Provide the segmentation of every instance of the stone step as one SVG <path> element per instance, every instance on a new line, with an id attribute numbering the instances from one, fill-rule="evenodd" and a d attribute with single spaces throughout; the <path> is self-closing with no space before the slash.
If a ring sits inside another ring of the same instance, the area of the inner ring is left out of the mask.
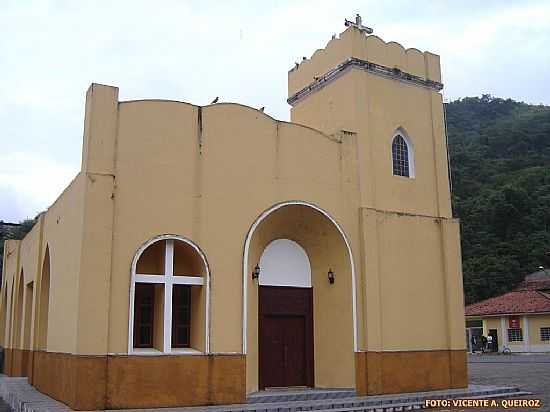
<path id="1" fill-rule="evenodd" d="M 266 401 L 265 393 L 261 393 L 264 397 L 257 398 L 265 401 L 245 404 L 170 408 L 162 409 L 166 412 L 294 412 L 302 411 L 333 412 L 394 412 L 419 409 L 423 408 L 425 399 L 453 399 L 460 398 L 481 399 L 518 397 L 529 394 L 513 387 L 504 387 L 471 385 L 468 388 L 388 395 L 364 396 L 352 396 L 337 398 L 314 399 L 279 402 L 272 402 Z M 0 394 L 10 406 L 13 412 L 72 412 L 67 406 L 44 395 L 27 383 L 26 379 L 2 378 L 0 382 Z M 338 393 L 323 394 L 325 392 L 334 392 L 329 390 L 310 390 L 316 392 L 321 396 L 343 396 L 350 391 L 343 390 Z M 280 391 L 279 395 L 290 396 L 307 391 Z M 135 410 L 131 412 L 150 412 L 151 410 Z M 267 391 L 271 394 L 279 391 Z"/>
<path id="2" fill-rule="evenodd" d="M 354 389 L 314 389 L 292 390 L 280 390 L 268 390 L 251 394 L 247 398 L 247 403 L 254 404 L 262 403 L 285 402 L 300 401 L 317 400 L 334 399 L 355 397 L 356 393 Z"/>
<path id="3" fill-rule="evenodd" d="M 364 410 L 374 411 L 379 410 L 389 410 L 395 407 L 404 410 L 420 409 L 424 404 L 425 399 L 480 398 L 500 398 L 514 396 L 519 396 L 524 393 L 513 387 L 473 386 L 467 389 L 459 389 L 391 395 L 385 395 L 328 399 L 300 401 L 274 402 L 268 402 L 249 404 L 202 407 L 175 408 L 179 412 L 194 412 L 199 411 L 222 412 L 286 412 L 309 411 L 334 411 L 339 410 L 343 411 Z"/>
<path id="4" fill-rule="evenodd" d="M 333 408 L 316 410 L 316 412 L 399 412 L 423 409 L 425 408 L 424 401 L 417 401 L 413 402 L 391 403 L 384 404 L 343 408 Z M 531 395 L 531 392 L 518 391 L 514 392 L 510 392 L 503 394 L 498 394 L 475 396 L 470 396 L 460 399 L 506 399 L 512 397 L 524 396 Z M 303 411 L 308 409 L 302 409 Z"/>
<path id="5" fill-rule="evenodd" d="M 332 399 L 265 403 L 242 405 L 230 405 L 223 407 L 213 407 L 212 412 L 224 411 L 222 412 L 291 412 L 300 411 L 347 410 L 351 408 L 356 408 L 368 410 L 380 409 L 383 404 L 385 409 L 397 405 L 404 407 L 406 405 L 413 407 L 413 409 L 419 409 L 426 399 L 470 398 L 475 396 L 483 398 L 515 396 L 520 393 L 517 388 L 509 387 L 474 387 L 466 389 L 400 394 L 396 395 L 381 395 L 375 396 L 340 398 Z M 191 411 L 191 409 L 185 408 L 181 412 Z"/>

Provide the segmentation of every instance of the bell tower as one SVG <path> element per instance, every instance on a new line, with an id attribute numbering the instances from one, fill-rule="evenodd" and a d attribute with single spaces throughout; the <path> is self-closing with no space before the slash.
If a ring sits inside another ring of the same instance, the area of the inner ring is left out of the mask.
<path id="1" fill-rule="evenodd" d="M 355 22 L 345 21 L 347 29 L 337 37 L 333 36 L 324 49 L 320 49 L 288 72 L 288 102 L 291 106 L 291 120 L 321 130 L 329 135 L 344 131 L 358 134 L 362 207 L 432 216 L 451 217 L 446 142 L 443 113 L 439 56 L 412 48 L 406 49 L 396 42 L 386 42 L 372 34 L 372 29 L 363 25 L 358 14 Z M 406 143 L 409 172 L 407 177 L 393 174 L 392 141 L 399 134 Z"/>
<path id="2" fill-rule="evenodd" d="M 326 46 L 298 64 L 288 72 L 288 102 L 291 106 L 291 120 L 317 129 L 342 141 L 355 134 L 359 194 L 358 224 L 361 236 L 357 253 L 363 279 L 358 295 L 359 309 L 364 334 L 360 335 L 356 360 L 357 392 L 363 394 L 425 390 L 424 376 L 437 369 L 443 373 L 428 386 L 432 389 L 467 387 L 466 358 L 464 339 L 464 318 L 459 223 L 452 218 L 446 141 L 439 56 L 412 48 L 406 49 L 396 42 L 386 42 L 373 34 L 358 15 L 355 22 L 345 20 L 346 30 L 331 39 Z M 399 374 L 388 372 L 401 361 L 401 368 L 415 369 L 416 376 L 401 380 L 398 389 L 391 385 Z M 423 328 L 414 327 L 421 318 Z"/>

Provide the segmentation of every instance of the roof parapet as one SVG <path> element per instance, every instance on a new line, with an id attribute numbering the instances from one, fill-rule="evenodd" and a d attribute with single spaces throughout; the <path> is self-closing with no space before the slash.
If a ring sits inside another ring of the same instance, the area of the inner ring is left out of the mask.
<path id="1" fill-rule="evenodd" d="M 313 83 L 319 78 L 325 76 L 340 65 L 353 58 L 391 69 L 397 69 L 406 74 L 437 84 L 441 83 L 439 56 L 428 52 L 422 52 L 414 48 L 405 49 L 401 44 L 394 42 L 387 43 L 377 36 L 369 35 L 353 26 L 350 26 L 338 36 L 333 36 L 324 49 L 317 50 L 309 59 L 305 58 L 288 72 L 288 93 L 289 99 L 300 91 Z"/>

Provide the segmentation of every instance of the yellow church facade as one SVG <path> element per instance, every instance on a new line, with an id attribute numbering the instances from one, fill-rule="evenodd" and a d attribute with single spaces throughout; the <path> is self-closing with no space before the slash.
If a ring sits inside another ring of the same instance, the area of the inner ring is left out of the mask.
<path id="1" fill-rule="evenodd" d="M 78 410 L 242 403 L 250 393 L 274 387 L 354 388 L 361 395 L 467 387 L 459 226 L 451 211 L 439 57 L 368 35 L 353 25 L 288 73 L 291 122 L 278 121 L 256 109 L 233 103 L 219 103 L 202 107 L 182 102 L 157 100 L 119 101 L 117 87 L 92 84 L 87 93 L 81 171 L 22 241 L 6 241 L 1 299 L 2 344 L 5 350 L 4 372 L 11 376 L 27 376 L 36 388 Z"/>

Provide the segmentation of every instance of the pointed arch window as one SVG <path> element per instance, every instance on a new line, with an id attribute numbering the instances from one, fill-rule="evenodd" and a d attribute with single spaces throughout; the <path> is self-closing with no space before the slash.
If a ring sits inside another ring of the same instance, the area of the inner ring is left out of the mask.
<path id="1" fill-rule="evenodd" d="M 392 142 L 392 167 L 394 176 L 400 176 L 410 178 L 414 177 L 414 159 L 411 145 L 409 141 L 402 132 L 399 132 L 394 135 Z"/>

